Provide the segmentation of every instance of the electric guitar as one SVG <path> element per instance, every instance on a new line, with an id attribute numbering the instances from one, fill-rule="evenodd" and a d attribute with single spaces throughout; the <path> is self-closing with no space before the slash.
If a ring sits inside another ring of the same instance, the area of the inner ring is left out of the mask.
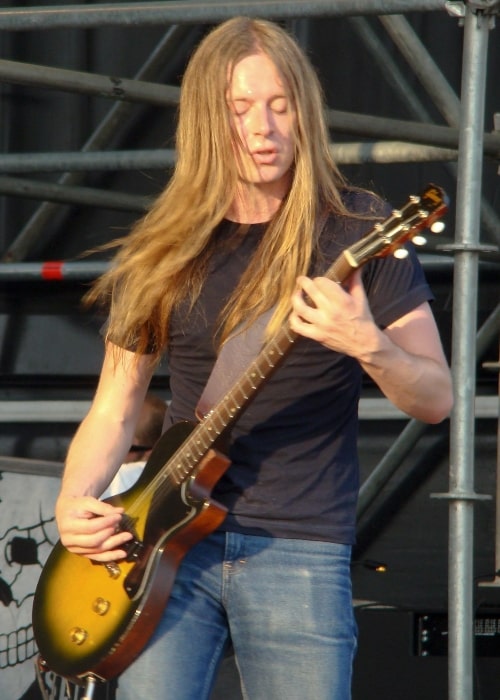
<path id="1" fill-rule="evenodd" d="M 107 500 L 125 508 L 120 527 L 134 533 L 125 559 L 106 564 L 96 563 L 82 556 L 71 553 L 58 541 L 45 564 L 35 592 L 33 611 L 33 628 L 42 666 L 66 678 L 80 682 L 90 679 L 110 680 L 120 674 L 141 652 L 156 626 L 167 603 L 179 563 L 189 549 L 219 526 L 225 517 L 225 509 L 211 499 L 211 491 L 231 463 L 217 448 L 218 441 L 231 427 L 253 397 L 291 349 L 297 337 L 286 322 L 274 338 L 267 343 L 235 384 L 199 423 L 180 422 L 167 431 L 159 440 L 137 482 L 128 491 Z M 373 258 L 400 252 L 402 243 L 412 238 L 416 244 L 419 232 L 425 228 L 440 230 L 445 226 L 438 220 L 447 212 L 447 197 L 439 187 L 430 184 L 419 196 L 412 196 L 400 210 L 394 210 L 385 222 L 378 223 L 361 239 L 345 250 L 327 271 L 326 276 L 341 283 L 354 271 Z"/>

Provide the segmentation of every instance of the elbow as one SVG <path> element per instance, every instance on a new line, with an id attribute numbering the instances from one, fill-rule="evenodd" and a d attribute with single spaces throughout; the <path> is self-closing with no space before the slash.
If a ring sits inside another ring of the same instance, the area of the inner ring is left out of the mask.
<path id="1" fill-rule="evenodd" d="M 428 404 L 421 419 L 430 424 L 438 424 L 449 418 L 454 404 L 453 390 L 451 384 L 447 390 L 442 390 L 436 399 Z"/>
<path id="2" fill-rule="evenodd" d="M 452 404 L 448 408 L 444 408 L 440 410 L 431 411 L 429 415 L 424 419 L 427 423 L 436 425 L 440 423 L 449 418 L 452 408 Z"/>
<path id="3" fill-rule="evenodd" d="M 442 381 L 437 382 L 431 387 L 427 387 L 428 391 L 421 395 L 409 412 L 410 416 L 416 419 L 429 424 L 438 424 L 449 418 L 453 408 L 454 402 L 454 396 L 451 375 L 448 374 Z"/>
<path id="4" fill-rule="evenodd" d="M 454 402 L 454 395 L 453 382 L 451 372 L 447 366 L 445 371 L 441 373 L 441 381 L 436 382 L 435 388 L 434 399 L 428 402 L 428 409 L 429 415 L 426 421 L 431 424 L 438 424 L 449 418 L 453 408 Z"/>

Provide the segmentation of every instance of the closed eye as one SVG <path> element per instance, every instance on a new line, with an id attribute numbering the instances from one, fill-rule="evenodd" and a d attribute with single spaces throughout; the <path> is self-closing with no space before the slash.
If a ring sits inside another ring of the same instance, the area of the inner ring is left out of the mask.
<path id="1" fill-rule="evenodd" d="M 229 102 L 229 107 L 232 113 L 238 116 L 244 115 L 249 109 L 250 105 L 249 100 L 239 99 L 237 100 L 233 100 Z"/>
<path id="2" fill-rule="evenodd" d="M 278 114 L 284 114 L 288 112 L 288 101 L 286 97 L 274 97 L 270 104 L 272 111 Z"/>

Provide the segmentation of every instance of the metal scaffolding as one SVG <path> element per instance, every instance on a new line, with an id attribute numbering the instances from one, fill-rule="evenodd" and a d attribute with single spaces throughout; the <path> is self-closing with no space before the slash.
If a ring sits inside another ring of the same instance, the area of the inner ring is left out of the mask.
<path id="1" fill-rule="evenodd" d="M 365 141 L 335 144 L 332 149 L 338 164 L 442 161 L 457 180 L 456 234 L 454 242 L 446 247 L 454 262 L 453 349 L 452 366 L 456 395 L 451 421 L 449 491 L 434 497 L 449 500 L 449 700 L 473 700 L 473 536 L 475 503 L 483 498 L 474 488 L 475 381 L 477 362 L 492 339 L 498 336 L 500 325 L 499 305 L 478 331 L 476 325 L 479 258 L 499 250 L 500 218 L 482 193 L 482 158 L 500 161 L 500 133 L 483 133 L 488 40 L 500 10 L 499 0 L 321 0 L 305 3 L 298 0 L 275 1 L 183 2 L 148 2 L 0 9 L 0 30 L 11 32 L 42 31 L 57 28 L 168 26 L 164 38 L 133 79 L 127 80 L 0 59 L 0 81 L 106 98 L 114 103 L 79 153 L 0 154 L 0 193 L 43 201 L 2 256 L 0 279 L 91 279 L 102 271 L 104 263 L 23 263 L 48 221 L 64 203 L 140 212 L 148 205 L 146 198 L 82 185 L 86 171 L 115 171 L 140 168 L 167 169 L 174 163 L 175 153 L 167 149 L 135 151 L 106 150 L 117 124 L 124 125 L 130 116 L 130 104 L 176 106 L 179 88 L 154 82 L 162 66 L 167 62 L 192 24 L 214 23 L 239 14 L 289 20 L 319 17 L 347 17 L 396 90 L 406 96 L 414 121 L 404 121 L 331 110 L 328 115 L 330 129 Z M 461 97 L 456 95 L 403 15 L 412 12 L 447 12 L 451 21 L 461 21 L 464 30 Z M 361 488 L 359 510 L 361 515 L 427 427 L 411 420 L 384 459 Z M 436 125 L 407 80 L 371 30 L 364 17 L 376 15 L 424 87 L 447 126 Z M 57 184 L 12 176 L 39 172 L 60 173 Z M 489 243 L 479 241 L 481 221 Z"/>

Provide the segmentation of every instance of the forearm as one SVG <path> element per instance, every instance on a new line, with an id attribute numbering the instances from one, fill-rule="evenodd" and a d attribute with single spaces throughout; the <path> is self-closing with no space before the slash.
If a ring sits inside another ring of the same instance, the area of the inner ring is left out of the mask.
<path id="1" fill-rule="evenodd" d="M 70 445 L 67 456 L 61 487 L 61 494 L 65 496 L 80 496 L 87 495 L 97 497 L 103 492 L 120 466 L 132 440 L 133 426 L 110 420 L 107 416 L 95 415 L 91 411 L 80 425 Z"/>
<path id="2" fill-rule="evenodd" d="M 117 359 L 113 345 L 108 344 L 98 385 L 90 410 L 80 425 L 72 441 L 68 452 L 61 490 L 63 494 L 75 497 L 84 495 L 99 497 L 111 480 L 121 464 L 131 444 L 135 427 L 152 374 L 152 367 L 146 357 L 137 360 L 131 352 L 125 352 Z"/>
<path id="3" fill-rule="evenodd" d="M 293 297 L 293 310 L 290 316 L 290 324 L 293 330 L 322 344 L 329 349 L 355 358 L 364 370 L 376 383 L 388 399 L 410 416 L 426 422 L 437 423 L 448 416 L 453 402 L 451 377 L 434 319 L 428 303 L 423 303 L 399 318 L 383 330 L 378 327 L 371 314 L 359 274 L 353 276 L 348 290 L 324 278 L 309 279 L 303 277 L 298 280 L 300 287 Z"/>
<path id="4" fill-rule="evenodd" d="M 363 369 L 378 386 L 386 397 L 399 409 L 412 417 L 425 422 L 438 423 L 448 416 L 452 406 L 452 389 L 450 372 L 445 362 L 426 356 L 413 354 L 395 344 L 388 335 L 376 328 L 377 342 L 357 357 Z"/>

